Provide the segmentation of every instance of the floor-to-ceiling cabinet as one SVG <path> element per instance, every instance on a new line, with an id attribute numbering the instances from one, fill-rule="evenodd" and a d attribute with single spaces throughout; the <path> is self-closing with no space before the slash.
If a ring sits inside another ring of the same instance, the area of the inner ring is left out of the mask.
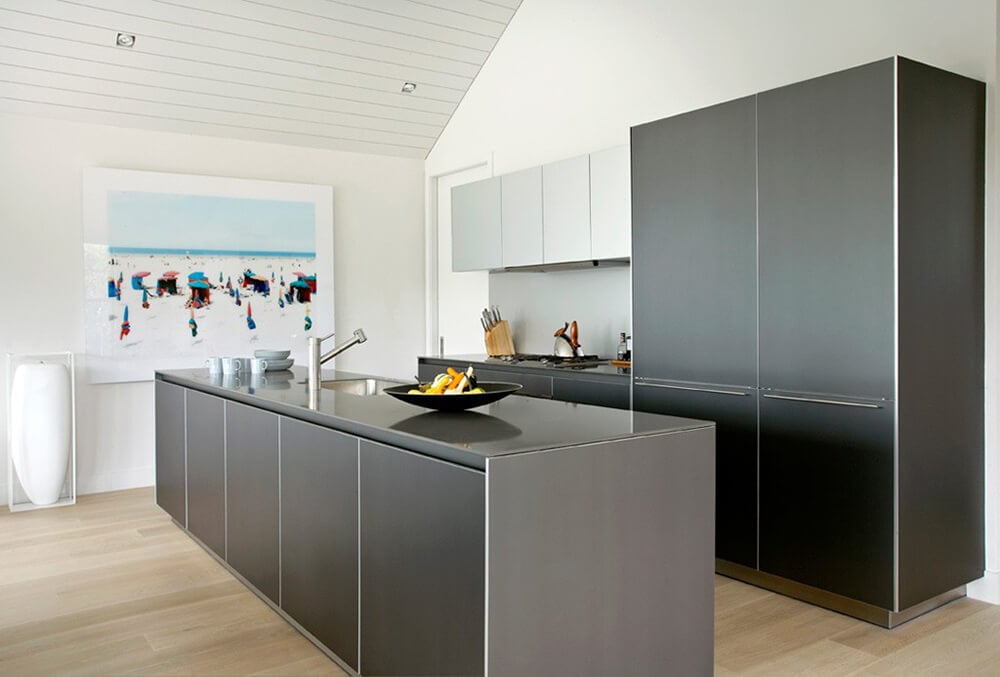
<path id="1" fill-rule="evenodd" d="M 902 58 L 892 58 L 632 128 L 634 407 L 717 420 L 717 543 L 719 570 L 890 626 L 961 592 L 964 584 L 983 575 L 983 222 L 984 84 Z"/>

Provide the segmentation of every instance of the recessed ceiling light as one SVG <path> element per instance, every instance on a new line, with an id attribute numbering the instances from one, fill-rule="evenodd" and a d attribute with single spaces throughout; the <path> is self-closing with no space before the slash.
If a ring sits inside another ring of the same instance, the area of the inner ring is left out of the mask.
<path id="1" fill-rule="evenodd" d="M 116 38 L 116 45 L 120 47 L 130 48 L 134 46 L 135 42 L 135 36 L 131 34 L 127 34 L 118 32 Z"/>
<path id="2" fill-rule="evenodd" d="M 404 82 L 401 89 L 402 93 L 413 93 L 417 86 L 416 83 L 410 82 Z"/>

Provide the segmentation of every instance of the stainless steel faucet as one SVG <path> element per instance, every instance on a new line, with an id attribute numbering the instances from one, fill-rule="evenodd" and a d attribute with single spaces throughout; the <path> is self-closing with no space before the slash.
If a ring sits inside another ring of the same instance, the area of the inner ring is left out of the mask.
<path id="1" fill-rule="evenodd" d="M 317 392 L 321 389 L 321 365 L 325 363 L 355 345 L 365 342 L 367 338 L 363 330 L 358 327 L 351 338 L 336 346 L 326 353 L 321 355 L 320 348 L 322 342 L 334 336 L 334 332 L 321 338 L 313 337 L 308 338 L 309 353 L 308 374 L 308 383 L 310 393 Z"/>

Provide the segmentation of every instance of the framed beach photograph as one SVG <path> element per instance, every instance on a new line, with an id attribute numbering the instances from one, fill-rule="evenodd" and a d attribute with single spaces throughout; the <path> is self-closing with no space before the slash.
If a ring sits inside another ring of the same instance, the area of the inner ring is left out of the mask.
<path id="1" fill-rule="evenodd" d="M 256 349 L 292 350 L 292 357 L 306 358 L 307 337 L 334 331 L 333 248 L 333 194 L 330 186 L 87 167 L 83 173 L 86 374 L 91 383 L 151 380 L 155 369 L 201 367 L 209 356 L 251 356 Z"/>

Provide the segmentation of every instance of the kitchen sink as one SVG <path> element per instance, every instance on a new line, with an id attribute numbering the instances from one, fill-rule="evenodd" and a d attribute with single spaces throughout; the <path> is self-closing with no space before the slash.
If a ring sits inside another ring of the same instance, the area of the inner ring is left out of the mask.
<path id="1" fill-rule="evenodd" d="M 381 394 L 384 388 L 391 387 L 404 384 L 402 382 L 372 378 L 326 381 L 320 383 L 323 389 L 360 396 L 372 396 Z"/>

